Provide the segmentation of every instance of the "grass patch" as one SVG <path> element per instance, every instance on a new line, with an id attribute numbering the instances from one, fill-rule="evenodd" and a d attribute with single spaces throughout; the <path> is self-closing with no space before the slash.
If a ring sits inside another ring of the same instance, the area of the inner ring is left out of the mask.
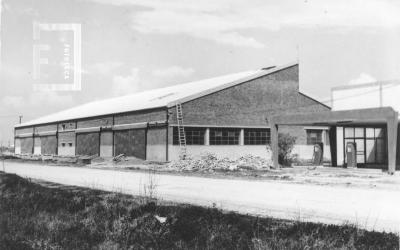
<path id="1" fill-rule="evenodd" d="M 0 172 L 0 249 L 168 249 L 398 249 L 398 238 L 395 234 L 365 231 L 349 225 L 339 226 L 287 221 L 268 218 L 260 218 L 232 213 L 225 213 L 215 208 L 205 208 L 187 205 L 159 204 L 155 201 L 144 202 L 143 198 L 82 188 L 61 186 L 47 187 L 17 176 Z M 159 217 L 166 219 L 160 222 Z"/>

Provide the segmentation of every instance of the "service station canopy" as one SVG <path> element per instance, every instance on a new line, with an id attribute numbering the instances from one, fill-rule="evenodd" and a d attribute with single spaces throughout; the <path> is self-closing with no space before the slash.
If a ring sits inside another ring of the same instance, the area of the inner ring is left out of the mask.
<path id="1" fill-rule="evenodd" d="M 271 144 L 273 155 L 274 166 L 278 168 L 278 156 L 279 152 L 278 145 L 278 131 L 280 125 L 305 126 L 327 126 L 331 127 L 352 125 L 356 126 L 358 125 L 383 124 L 387 125 L 388 167 L 388 173 L 394 173 L 396 166 L 396 151 L 397 139 L 398 117 L 398 113 L 392 107 L 382 107 L 380 108 L 374 108 L 350 110 L 317 112 L 309 113 L 300 113 L 283 115 L 279 115 L 271 117 L 269 122 L 271 127 Z M 332 159 L 332 165 L 336 166 L 336 154 Z M 336 148 L 336 137 L 334 140 L 334 148 Z"/>

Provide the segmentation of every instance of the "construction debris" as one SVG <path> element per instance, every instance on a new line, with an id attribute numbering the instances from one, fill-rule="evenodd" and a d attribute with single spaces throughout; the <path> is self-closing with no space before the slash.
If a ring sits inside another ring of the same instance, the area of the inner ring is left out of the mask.
<path id="1" fill-rule="evenodd" d="M 250 155 L 246 155 L 234 160 L 227 158 L 218 158 L 215 154 L 211 153 L 205 153 L 198 158 L 186 157 L 188 158 L 175 161 L 171 162 L 168 166 L 171 170 L 186 171 L 200 171 L 204 172 L 223 171 L 233 171 L 256 170 L 268 170 L 272 167 L 272 162 L 263 158 L 256 156 Z"/>
<path id="2" fill-rule="evenodd" d="M 114 163 L 115 162 L 119 162 L 125 159 L 125 155 L 124 154 L 120 154 L 116 156 L 113 158 Z"/>

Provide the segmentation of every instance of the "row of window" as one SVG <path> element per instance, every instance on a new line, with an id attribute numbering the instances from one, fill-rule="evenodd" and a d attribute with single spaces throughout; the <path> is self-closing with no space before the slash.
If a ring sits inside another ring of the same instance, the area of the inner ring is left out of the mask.
<path id="1" fill-rule="evenodd" d="M 62 147 L 66 147 L 67 144 L 70 148 L 71 147 L 73 146 L 73 143 L 61 143 L 61 144 Z"/>
<path id="2" fill-rule="evenodd" d="M 210 128 L 209 135 L 209 145 L 239 145 L 240 129 L 234 128 Z M 244 145 L 265 145 L 270 144 L 270 129 L 244 129 Z M 205 136 L 206 128 L 192 127 L 185 127 L 186 145 L 205 145 Z M 173 133 L 173 145 L 179 145 L 179 139 L 178 128 L 174 126 Z"/>
<path id="3" fill-rule="evenodd" d="M 210 128 L 209 141 L 209 145 L 239 145 L 240 129 L 236 128 Z M 265 145 L 270 144 L 271 138 L 270 129 L 266 128 L 264 129 L 244 129 L 244 145 Z M 185 127 L 186 143 L 188 145 L 205 145 L 205 134 L 206 128 L 194 127 Z M 307 139 L 307 145 L 312 145 L 323 142 L 322 135 L 322 130 L 318 129 L 306 129 Z M 178 128 L 174 126 L 173 135 L 173 145 L 179 145 L 179 141 Z"/>

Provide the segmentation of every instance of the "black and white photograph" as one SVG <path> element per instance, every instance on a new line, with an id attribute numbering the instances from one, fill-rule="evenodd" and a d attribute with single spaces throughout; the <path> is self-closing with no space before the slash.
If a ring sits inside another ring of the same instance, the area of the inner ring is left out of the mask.
<path id="1" fill-rule="evenodd" d="M 399 250 L 400 243 L 400 2 L 394 0 L 49 0 L 0 0 L 0 250 L 45 250 L 194 249 L 258 250 L 271 249 L 366 249 Z"/>

